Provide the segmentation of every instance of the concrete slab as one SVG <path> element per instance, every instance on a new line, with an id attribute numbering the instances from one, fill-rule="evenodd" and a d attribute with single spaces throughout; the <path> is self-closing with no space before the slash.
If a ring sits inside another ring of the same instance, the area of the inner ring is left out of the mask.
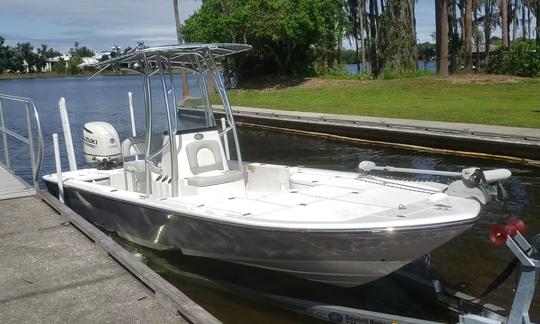
<path id="1" fill-rule="evenodd" d="M 332 114 L 234 106 L 233 111 L 236 121 L 248 126 L 265 127 L 269 129 L 288 130 L 313 135 L 336 136 L 336 138 L 357 140 L 380 145 L 388 145 L 453 154 L 476 156 L 500 159 L 536 165 L 540 164 L 540 129 L 474 124 L 431 121 L 404 119 Z M 187 109 L 181 108 L 179 112 L 189 115 L 197 116 L 201 112 L 196 109 Z M 216 105 L 213 110 L 219 118 L 223 116 L 223 106 Z"/>
<path id="2" fill-rule="evenodd" d="M 147 290 L 143 285 L 86 237 L 63 219 L 39 198 L 35 197 L 22 198 L 0 201 L 0 322 L 11 323 L 19 322 L 48 323 L 72 322 L 83 323 L 121 323 L 125 322 L 144 323 L 177 323 L 184 321 L 168 311 L 159 303 L 154 294 Z"/>

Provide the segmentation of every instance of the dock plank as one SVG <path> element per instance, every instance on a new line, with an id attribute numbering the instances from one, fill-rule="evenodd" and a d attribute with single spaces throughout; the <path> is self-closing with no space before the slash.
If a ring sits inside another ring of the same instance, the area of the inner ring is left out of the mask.
<path id="1" fill-rule="evenodd" d="M 30 187 L 19 178 L 9 171 L 7 169 L 4 165 L 0 163 L 0 200 L 16 198 L 19 197 L 30 196 L 35 194 L 35 190 Z"/>
<path id="2" fill-rule="evenodd" d="M 182 318 L 166 310 L 153 293 L 144 286 L 96 245 L 75 228 L 68 223 L 38 197 L 27 197 L 0 201 L 0 322 L 8 323 L 17 322 L 51 323 L 66 322 L 88 323 L 105 322 L 172 323 L 185 322 Z"/>

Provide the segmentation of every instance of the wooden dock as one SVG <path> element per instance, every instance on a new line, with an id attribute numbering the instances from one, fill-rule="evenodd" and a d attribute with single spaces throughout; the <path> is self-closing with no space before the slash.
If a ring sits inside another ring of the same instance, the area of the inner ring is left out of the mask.
<path id="1" fill-rule="evenodd" d="M 60 322 L 95 323 L 122 323 L 126 322 L 147 323 L 219 323 L 219 321 L 129 253 L 109 237 L 45 192 L 36 192 L 0 164 L 0 323 L 56 323 Z"/>

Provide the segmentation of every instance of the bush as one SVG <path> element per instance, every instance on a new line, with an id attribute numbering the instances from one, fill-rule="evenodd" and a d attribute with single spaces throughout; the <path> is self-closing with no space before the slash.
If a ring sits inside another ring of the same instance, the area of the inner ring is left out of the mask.
<path id="1" fill-rule="evenodd" d="M 487 69 L 488 73 L 499 74 L 506 74 L 524 77 L 536 77 L 540 76 L 540 45 L 537 45 L 532 42 L 521 42 L 509 48 L 500 49 L 491 55 Z"/>
<path id="2" fill-rule="evenodd" d="M 426 69 L 410 69 L 412 70 L 403 71 L 389 70 L 385 70 L 380 74 L 378 78 L 386 80 L 403 79 L 413 78 L 427 76 L 431 75 L 431 73 Z"/>
<path id="3" fill-rule="evenodd" d="M 373 75 L 369 73 L 365 72 L 366 73 L 358 73 L 354 74 L 343 70 L 332 70 L 327 72 L 320 75 L 321 78 L 326 79 L 337 79 L 358 80 L 371 80 L 373 79 Z"/>

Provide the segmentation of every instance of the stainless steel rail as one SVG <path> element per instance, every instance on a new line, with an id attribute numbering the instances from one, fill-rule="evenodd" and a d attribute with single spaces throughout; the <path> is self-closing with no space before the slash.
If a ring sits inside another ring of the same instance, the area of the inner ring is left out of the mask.
<path id="1" fill-rule="evenodd" d="M 31 99 L 3 94 L 0 94 L 0 132 L 2 136 L 4 155 L 6 166 L 11 170 L 11 161 L 8 143 L 8 135 L 29 146 L 29 154 L 31 162 L 33 184 L 36 190 L 39 190 L 39 174 L 43 158 L 44 147 L 42 131 L 40 123 L 39 115 L 35 106 Z M 25 107 L 27 132 L 26 137 L 12 129 L 8 129 L 5 124 L 4 103 L 7 101 L 22 103 Z M 32 122 L 35 123 L 37 130 L 37 134 L 34 134 L 32 126 Z M 37 140 L 37 152 L 35 152 L 35 141 Z M 35 139 L 35 135 L 38 137 Z"/>

